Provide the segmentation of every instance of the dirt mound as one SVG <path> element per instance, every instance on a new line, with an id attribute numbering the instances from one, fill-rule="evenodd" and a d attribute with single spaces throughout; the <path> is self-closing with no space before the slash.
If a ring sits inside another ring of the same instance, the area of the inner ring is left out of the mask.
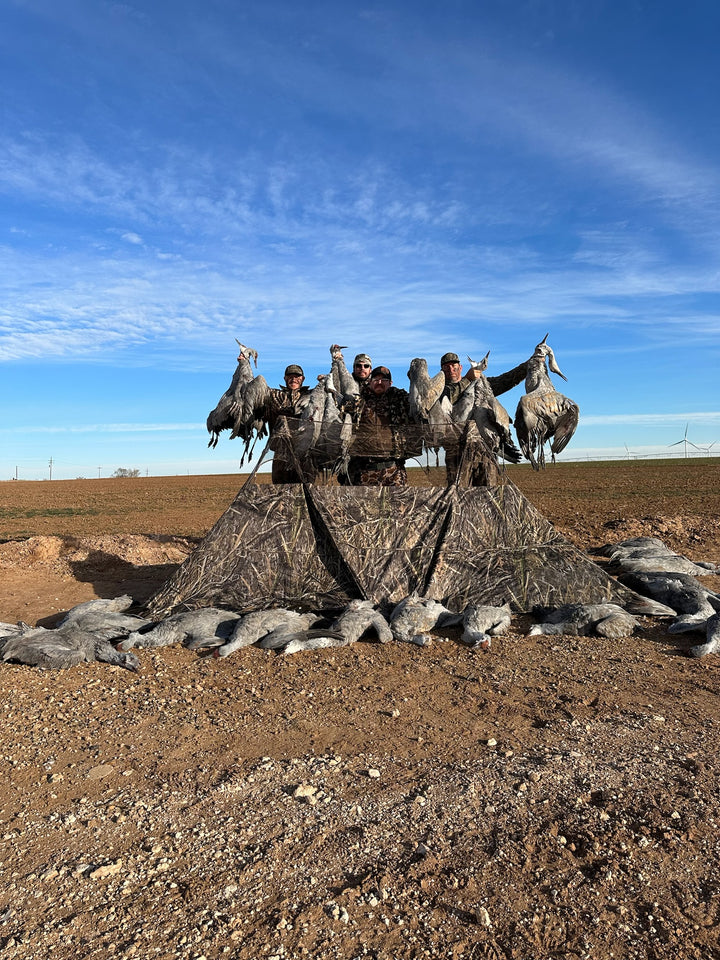
<path id="1" fill-rule="evenodd" d="M 608 539 L 609 543 L 637 537 L 655 537 L 661 539 L 677 552 L 683 553 L 712 538 L 718 538 L 720 534 L 720 519 L 716 517 L 684 516 L 648 516 L 637 519 L 619 518 L 607 521 L 602 526 L 612 534 Z"/>
<path id="2" fill-rule="evenodd" d="M 103 536 L 37 536 L 0 543 L 0 569 L 2 573 L 3 588 L 1 620 L 8 622 L 22 621 L 47 627 L 53 626 L 61 614 L 77 604 L 99 597 L 109 598 L 128 593 L 140 605 L 168 579 L 196 545 L 196 538 L 165 536 L 148 536 L 123 534 Z"/>
<path id="3" fill-rule="evenodd" d="M 195 539 L 168 536 L 156 537 L 133 535 L 85 537 L 36 536 L 23 540 L 0 543 L 0 568 L 12 568 L 22 564 L 29 569 L 41 566 L 48 566 L 56 570 L 71 573 L 73 564 L 86 562 L 90 557 L 97 557 L 96 564 L 101 567 L 103 557 L 108 567 L 117 566 L 118 562 L 135 566 L 150 566 L 158 564 L 181 563 L 195 545 Z"/>

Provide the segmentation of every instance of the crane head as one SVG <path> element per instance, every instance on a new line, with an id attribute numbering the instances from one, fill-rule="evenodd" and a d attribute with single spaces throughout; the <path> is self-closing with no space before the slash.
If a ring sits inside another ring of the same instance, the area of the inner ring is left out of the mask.
<path id="1" fill-rule="evenodd" d="M 488 351 L 481 361 L 477 362 L 473 361 L 471 357 L 467 356 L 468 361 L 472 368 L 479 370 L 480 372 L 484 372 L 487 368 L 488 364 L 488 360 L 490 351 Z"/>
<path id="2" fill-rule="evenodd" d="M 255 349 L 248 347 L 244 345 L 236 338 L 236 342 L 240 349 L 240 355 L 244 357 L 249 361 L 252 357 L 254 359 L 255 367 L 257 367 L 258 353 Z"/>
<path id="3" fill-rule="evenodd" d="M 547 355 L 549 368 L 551 372 L 561 377 L 562 379 L 567 380 L 567 377 L 563 374 L 558 365 L 555 359 L 554 353 L 550 347 L 547 347 Z"/>

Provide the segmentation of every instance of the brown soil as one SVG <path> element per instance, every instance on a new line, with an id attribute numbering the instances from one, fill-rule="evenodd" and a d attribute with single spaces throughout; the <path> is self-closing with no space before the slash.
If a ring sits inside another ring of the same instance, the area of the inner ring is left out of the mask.
<path id="1" fill-rule="evenodd" d="M 510 635 L 495 639 L 488 654 L 460 648 L 451 630 L 428 648 L 366 643 L 285 658 L 251 648 L 220 662 L 174 648 L 143 652 L 140 675 L 94 663 L 56 674 L 9 664 L 0 667 L 0 956 L 11 958 L 139 957 L 502 958 L 719 957 L 720 887 L 720 803 L 718 743 L 720 658 L 688 659 L 658 621 L 646 620 L 633 640 L 525 637 L 528 617 L 517 617 Z M 231 501 L 239 484 L 237 476 L 0 484 L 0 620 L 49 624 L 76 602 L 128 592 L 141 601 L 159 586 Z M 510 476 L 571 541 L 585 549 L 639 535 L 655 535 L 692 559 L 720 561 L 720 478 L 717 460 L 563 465 L 539 475 L 517 467 Z"/>

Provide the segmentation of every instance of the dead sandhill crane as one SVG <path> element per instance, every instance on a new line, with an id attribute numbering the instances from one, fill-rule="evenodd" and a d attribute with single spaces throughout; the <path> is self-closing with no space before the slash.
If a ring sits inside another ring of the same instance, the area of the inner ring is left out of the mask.
<path id="1" fill-rule="evenodd" d="M 209 414 L 207 418 L 207 430 L 212 436 L 207 446 L 216 447 L 221 431 L 228 429 L 232 430 L 235 437 L 241 432 L 238 428 L 238 419 L 242 420 L 245 396 L 249 386 L 254 380 L 250 359 L 253 358 L 257 367 L 257 351 L 242 344 L 236 340 L 240 349 L 237 366 L 230 385 L 220 399 L 217 405 Z M 265 385 L 264 378 L 258 378 Z"/>
<path id="2" fill-rule="evenodd" d="M 546 344 L 548 333 L 537 346 L 532 357 L 527 361 L 526 378 L 526 393 L 519 402 L 515 417 L 515 426 L 520 448 L 535 470 L 545 466 L 544 444 L 549 441 L 552 459 L 565 448 L 575 432 L 579 417 L 579 408 L 573 401 L 556 391 L 549 376 L 546 362 L 552 372 L 567 380 L 558 367 L 552 348 Z"/>

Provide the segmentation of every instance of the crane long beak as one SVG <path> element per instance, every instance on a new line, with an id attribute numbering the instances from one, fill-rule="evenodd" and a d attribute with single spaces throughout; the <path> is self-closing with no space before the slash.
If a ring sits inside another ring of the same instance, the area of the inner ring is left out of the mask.
<path id="1" fill-rule="evenodd" d="M 563 379 L 567 381 L 567 377 L 563 374 L 558 365 L 555 359 L 554 354 L 551 349 L 549 349 L 548 356 L 548 360 L 550 371 L 559 376 Z"/>

